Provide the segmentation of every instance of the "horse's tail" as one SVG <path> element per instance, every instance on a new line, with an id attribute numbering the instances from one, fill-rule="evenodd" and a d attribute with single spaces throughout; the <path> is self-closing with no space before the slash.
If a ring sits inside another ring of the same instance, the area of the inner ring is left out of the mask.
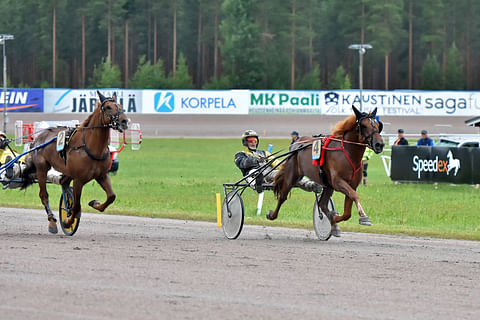
<path id="1" fill-rule="evenodd" d="M 21 189 L 19 190 L 23 190 L 25 189 L 34 183 L 35 183 L 36 179 L 36 167 L 31 157 L 27 157 L 26 166 L 22 173 L 22 178 Z"/>
<path id="2" fill-rule="evenodd" d="M 288 183 L 287 178 L 288 171 L 294 169 L 294 164 L 296 152 L 289 155 L 288 158 L 275 176 L 273 184 L 273 190 L 274 194 L 277 198 L 281 197 L 283 192 L 284 192 L 285 184 Z M 287 189 L 290 190 L 290 188 Z"/>
<path id="3" fill-rule="evenodd" d="M 273 186 L 273 191 L 276 198 L 279 198 L 280 193 L 285 180 L 285 167 L 286 163 L 284 166 L 282 166 L 278 173 L 275 176 Z"/>

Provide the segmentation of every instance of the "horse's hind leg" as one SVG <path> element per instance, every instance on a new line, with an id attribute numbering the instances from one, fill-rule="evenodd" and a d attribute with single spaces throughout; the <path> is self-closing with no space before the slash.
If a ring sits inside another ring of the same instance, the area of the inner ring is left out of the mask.
<path id="1" fill-rule="evenodd" d="M 288 193 L 291 188 L 289 190 L 284 193 L 280 193 L 278 198 L 277 205 L 274 211 L 271 210 L 267 213 L 266 218 L 270 220 L 274 220 L 278 217 L 278 213 L 283 203 L 284 202 L 286 201 L 288 194 Z"/>
<path id="2" fill-rule="evenodd" d="M 81 195 L 84 184 L 85 183 L 78 180 L 73 180 L 73 202 L 72 213 L 68 218 L 63 221 L 63 225 L 67 228 L 71 226 L 74 221 L 75 217 L 80 218 L 81 214 Z M 68 185 L 70 181 L 69 180 L 67 185 L 66 181 L 69 179 L 65 180 L 63 185 L 61 186 L 68 186 Z"/>
<path id="3" fill-rule="evenodd" d="M 278 188 L 277 196 L 278 198 L 277 205 L 274 211 L 270 210 L 266 215 L 267 219 L 271 220 L 275 220 L 278 216 L 279 211 L 282 205 L 287 199 L 289 193 L 292 188 L 298 180 L 299 176 L 296 170 L 290 169 L 286 166 L 276 174 L 280 176 L 275 177 L 275 184 L 281 184 L 278 187 L 277 185 L 273 188 Z"/>
<path id="4" fill-rule="evenodd" d="M 107 197 L 106 201 L 102 204 L 97 200 L 93 200 L 89 202 L 89 205 L 95 209 L 101 212 L 102 212 L 115 200 L 116 196 L 111 185 L 111 183 L 110 178 L 108 174 L 104 174 L 106 175 L 101 178 L 96 179 L 96 180 L 100 185 L 102 188 L 106 193 Z"/>
<path id="5" fill-rule="evenodd" d="M 333 189 L 329 187 L 325 187 L 323 190 L 321 195 L 319 204 L 322 211 L 324 213 L 329 217 L 332 227 L 331 232 L 332 230 L 332 235 L 336 237 L 340 237 L 341 232 L 340 229 L 334 219 L 334 217 L 338 215 L 338 212 L 334 211 L 330 211 L 328 207 L 329 201 L 332 195 L 334 190 Z"/>
<path id="6" fill-rule="evenodd" d="M 37 177 L 40 191 L 39 192 L 39 196 L 45 208 L 48 218 L 49 223 L 48 228 L 49 232 L 54 234 L 58 233 L 58 229 L 56 223 L 57 221 L 49 205 L 48 192 L 47 193 L 46 182 L 46 174 L 47 170 L 37 170 Z"/>

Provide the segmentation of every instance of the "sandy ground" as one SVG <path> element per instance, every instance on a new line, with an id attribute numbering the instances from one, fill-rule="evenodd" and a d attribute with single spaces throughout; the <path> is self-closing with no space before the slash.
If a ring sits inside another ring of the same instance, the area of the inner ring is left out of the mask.
<path id="1" fill-rule="evenodd" d="M 290 132 L 294 130 L 299 131 L 300 135 L 328 134 L 335 123 L 345 118 L 345 116 L 297 115 L 237 115 L 233 116 L 223 115 L 218 116 L 212 115 L 176 115 L 128 114 L 132 121 L 140 123 L 142 132 L 144 137 L 239 137 L 247 129 L 254 129 L 263 137 L 289 138 Z M 471 117 L 406 117 L 398 117 L 386 116 L 380 118 L 384 123 L 384 133 L 396 135 L 398 128 L 403 128 L 407 136 L 420 138 L 420 130 L 427 129 L 431 135 L 445 134 L 478 134 L 478 128 L 469 127 L 464 124 Z M 49 114 L 27 113 L 9 113 L 8 132 L 13 133 L 15 120 L 21 120 L 25 123 L 31 123 L 44 120 L 77 120 L 81 121 L 86 118 L 86 114 Z"/>
<path id="2" fill-rule="evenodd" d="M 46 216 L 42 210 L 0 208 L 0 319 L 283 319 L 480 319 L 480 242 L 347 233 L 326 242 L 316 240 L 313 230 L 300 230 L 246 225 L 238 240 L 227 240 L 214 223 L 91 214 L 83 214 L 79 230 L 73 237 L 48 234 Z"/>

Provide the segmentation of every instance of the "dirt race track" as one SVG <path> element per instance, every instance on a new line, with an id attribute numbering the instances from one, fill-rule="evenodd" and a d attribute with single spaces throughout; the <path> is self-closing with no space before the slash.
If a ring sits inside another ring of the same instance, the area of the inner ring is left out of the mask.
<path id="1" fill-rule="evenodd" d="M 314 231 L 254 226 L 246 226 L 239 239 L 232 241 L 225 239 L 221 230 L 211 223 L 92 214 L 84 214 L 77 234 L 72 237 L 47 234 L 46 214 L 40 210 L 0 208 L 0 319 L 280 319 L 480 319 L 480 242 L 432 239 L 351 233 L 344 233 L 342 238 L 321 242 L 315 239 Z"/>
<path id="2" fill-rule="evenodd" d="M 345 116 L 305 115 L 287 115 L 269 114 L 247 115 L 178 115 L 153 114 L 128 114 L 132 121 L 140 123 L 143 136 L 148 137 L 233 137 L 238 138 L 247 129 L 255 129 L 261 137 L 288 138 L 292 130 L 298 130 L 301 135 L 328 134 L 331 128 L 336 122 L 345 119 Z M 448 134 L 478 134 L 478 128 L 466 126 L 465 121 L 472 117 L 447 116 L 420 116 L 414 117 L 410 116 L 382 116 L 381 119 L 384 123 L 384 134 L 397 135 L 397 128 L 403 128 L 407 136 L 419 138 L 421 129 L 427 129 L 431 135 Z M 8 133 L 14 133 L 15 120 L 21 120 L 25 123 L 31 123 L 44 120 L 79 120 L 80 122 L 86 118 L 87 114 L 55 113 L 48 114 L 28 113 L 9 113 Z"/>

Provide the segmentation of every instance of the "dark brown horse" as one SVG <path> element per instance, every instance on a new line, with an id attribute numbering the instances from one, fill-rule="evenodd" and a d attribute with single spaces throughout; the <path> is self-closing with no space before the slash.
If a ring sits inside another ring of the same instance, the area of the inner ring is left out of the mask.
<path id="1" fill-rule="evenodd" d="M 83 186 L 91 180 L 96 180 L 106 193 L 107 199 L 103 204 L 96 200 L 91 201 L 89 205 L 97 210 L 102 212 L 114 201 L 116 196 L 112 188 L 108 172 L 111 161 L 108 146 L 110 127 L 122 132 L 128 128 L 129 121 L 124 112 L 123 107 L 116 102 L 116 93 L 110 98 L 106 98 L 98 91 L 99 98 L 96 109 L 88 117 L 72 134 L 65 148 L 64 158 L 57 152 L 55 141 L 44 146 L 31 153 L 27 160 L 27 167 L 24 172 L 24 188 L 33 183 L 36 177 L 40 190 L 39 195 L 47 213 L 49 222 L 49 232 L 57 233 L 56 219 L 49 205 L 48 195 L 46 186 L 47 178 L 47 173 L 52 167 L 63 174 L 60 183 L 63 188 L 67 188 L 73 179 L 73 194 L 74 198 L 73 209 L 73 214 L 63 222 L 65 227 L 71 226 L 75 218 L 81 216 L 81 195 Z M 33 143 L 32 148 L 43 144 L 55 138 L 64 128 L 50 128 L 44 130 L 38 135 Z"/>
<path id="2" fill-rule="evenodd" d="M 312 146 L 305 148 L 300 148 L 298 152 L 292 154 L 276 176 L 274 182 L 274 192 L 278 199 L 276 210 L 268 212 L 267 218 L 271 220 L 276 219 L 281 206 L 286 199 L 292 187 L 304 176 L 324 186 L 319 203 L 321 210 L 330 217 L 332 227 L 332 235 L 339 236 L 340 232 L 336 224 L 351 217 L 352 205 L 354 201 L 360 216 L 359 223 L 365 225 L 372 225 L 359 201 L 359 197 L 356 190 L 362 179 L 362 169 L 361 160 L 366 147 L 370 147 L 377 154 L 383 151 L 384 143 L 380 133 L 384 125 L 375 119 L 377 109 L 370 113 L 362 113 L 353 106 L 352 107 L 355 114 L 336 124 L 330 137 L 328 145 L 324 147 L 323 166 L 315 166 L 312 162 Z M 336 212 L 329 212 L 327 205 L 334 190 L 343 193 L 345 197 L 343 215 L 339 216 Z M 301 140 L 311 144 L 312 138 L 302 137 Z"/>

